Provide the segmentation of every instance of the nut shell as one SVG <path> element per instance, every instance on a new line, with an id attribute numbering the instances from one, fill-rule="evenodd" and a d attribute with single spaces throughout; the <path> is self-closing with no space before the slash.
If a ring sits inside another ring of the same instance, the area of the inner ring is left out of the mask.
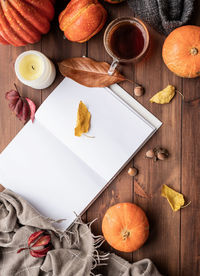
<path id="1" fill-rule="evenodd" d="M 157 157 L 159 160 L 163 160 L 162 161 L 166 159 L 167 157 L 164 153 L 159 152 L 157 153 Z"/>
<path id="2" fill-rule="evenodd" d="M 135 168 L 129 168 L 128 170 L 128 174 L 131 176 L 136 176 L 138 172 L 139 171 Z"/>
<path id="3" fill-rule="evenodd" d="M 154 150 L 152 149 L 148 150 L 146 153 L 146 157 L 149 158 L 153 158 L 155 155 Z"/>
<path id="4" fill-rule="evenodd" d="M 144 93 L 144 88 L 142 86 L 138 86 L 134 88 L 134 95 L 138 97 L 142 96 Z"/>

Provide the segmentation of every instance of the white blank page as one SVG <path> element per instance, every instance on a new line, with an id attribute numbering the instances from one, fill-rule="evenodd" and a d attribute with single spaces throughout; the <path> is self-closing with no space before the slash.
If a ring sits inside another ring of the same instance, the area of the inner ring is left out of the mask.
<path id="1" fill-rule="evenodd" d="M 0 156 L 0 168 L 2 184 L 6 187 L 18 193 L 26 199 L 38 209 L 42 214 L 55 219 L 67 219 L 63 226 L 67 227 L 72 223 L 75 217 L 74 211 L 79 215 L 102 189 L 105 185 L 106 181 L 98 175 L 84 163 L 56 138 L 44 128 L 36 120 L 33 125 L 30 121 L 8 146 Z"/>
<path id="2" fill-rule="evenodd" d="M 102 88 L 91 88 L 85 87 L 66 77 L 61 83 L 46 100 L 39 109 L 36 116 L 38 120 L 64 144 L 68 147 L 92 169 L 108 182 L 120 169 L 124 164 L 141 146 L 152 134 L 156 129 L 142 118 L 124 103 L 123 103 L 109 90 Z M 81 100 L 85 103 L 91 114 L 91 128 L 87 134 L 96 138 L 88 138 L 83 135 L 80 137 L 75 137 L 74 132 L 76 121 L 78 106 Z"/>

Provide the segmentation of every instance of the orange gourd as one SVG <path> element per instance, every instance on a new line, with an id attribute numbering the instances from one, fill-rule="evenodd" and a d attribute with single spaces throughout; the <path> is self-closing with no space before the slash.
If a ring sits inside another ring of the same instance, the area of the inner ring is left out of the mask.
<path id="1" fill-rule="evenodd" d="M 107 13 L 103 6 L 96 0 L 71 0 L 66 7 L 59 16 L 59 20 L 60 28 L 64 33 L 67 39 L 71 41 L 82 43 L 88 40 L 102 29 L 106 21 Z"/>
<path id="2" fill-rule="evenodd" d="M 149 234 L 149 225 L 148 220 L 144 212 L 141 208 L 134 204 L 130 203 L 119 203 L 109 208 L 106 213 L 103 219 L 102 224 L 102 231 L 105 239 L 111 246 L 117 250 L 124 252 L 132 252 L 140 248 L 144 243 L 147 239 Z"/>
<path id="3" fill-rule="evenodd" d="M 177 75 L 181 77 L 188 78 L 194 78 L 200 76 L 200 26 L 186 25 L 188 26 L 183 26 L 176 29 L 169 34 L 164 43 L 162 51 L 163 60 L 168 68 Z"/>
<path id="4" fill-rule="evenodd" d="M 30 43 L 31 44 L 38 42 L 41 38 L 41 34 L 44 34 L 48 32 L 50 28 L 50 22 L 54 16 L 54 11 L 53 0 L 0 0 L 0 44 L 10 44 L 14 46 L 23 46 Z"/>

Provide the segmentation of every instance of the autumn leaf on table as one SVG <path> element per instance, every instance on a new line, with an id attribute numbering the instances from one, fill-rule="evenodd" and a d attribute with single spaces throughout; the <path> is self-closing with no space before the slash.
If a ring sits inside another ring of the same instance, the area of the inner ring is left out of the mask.
<path id="1" fill-rule="evenodd" d="M 32 100 L 26 97 L 26 100 L 29 106 L 30 110 L 30 118 L 32 121 L 33 122 L 34 122 L 36 109 L 36 106 Z"/>
<path id="2" fill-rule="evenodd" d="M 108 71 L 111 65 L 105 62 L 98 62 L 90 58 L 84 57 L 75 57 L 77 58 L 72 58 L 66 59 L 59 63 L 58 62 L 59 69 L 62 75 L 66 77 L 68 77 L 81 84 L 88 87 L 106 87 L 119 82 L 126 80 L 127 79 L 116 70 L 114 71 L 113 75 L 108 75 Z"/>
<path id="3" fill-rule="evenodd" d="M 87 133 L 90 127 L 90 123 L 91 115 L 86 106 L 82 101 L 80 101 L 78 110 L 77 115 L 77 120 L 75 130 L 75 136 L 76 136 L 80 137 L 83 133 Z"/>
<path id="4" fill-rule="evenodd" d="M 6 93 L 5 95 L 6 101 L 7 99 L 9 103 L 9 107 L 21 121 L 25 122 L 29 119 L 31 118 L 32 122 L 34 122 L 35 116 L 36 107 L 33 101 L 26 97 L 27 98 L 23 98 L 19 93 L 16 88 L 16 90 L 12 90 Z"/>
<path id="5" fill-rule="evenodd" d="M 165 184 L 162 186 L 162 190 L 161 195 L 166 198 L 167 198 L 168 201 L 173 211 L 178 211 L 184 204 L 185 203 L 184 198 L 182 194 L 177 192 L 166 185 Z"/>
<path id="6" fill-rule="evenodd" d="M 175 94 L 175 87 L 171 85 L 168 85 L 168 86 L 159 92 L 154 95 L 150 100 L 150 102 L 160 104 L 165 104 L 170 102 L 174 96 Z"/>
<path id="7" fill-rule="evenodd" d="M 146 193 L 142 187 L 135 178 L 134 180 L 134 193 L 139 196 L 143 198 L 146 198 L 147 199 L 152 197 Z"/>

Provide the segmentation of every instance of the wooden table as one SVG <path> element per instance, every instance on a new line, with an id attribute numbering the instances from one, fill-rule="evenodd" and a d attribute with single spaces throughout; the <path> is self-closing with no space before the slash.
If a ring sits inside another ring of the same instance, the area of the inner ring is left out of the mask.
<path id="1" fill-rule="evenodd" d="M 146 212 L 150 222 L 150 237 L 144 246 L 136 252 L 128 254 L 117 252 L 105 243 L 102 248 L 116 253 L 131 262 L 147 257 L 152 259 L 163 274 L 173 276 L 179 275 L 184 276 L 200 275 L 200 244 L 199 240 L 200 220 L 200 174 L 199 170 L 200 162 L 200 128 L 199 124 L 200 116 L 199 108 L 200 104 L 199 100 L 194 100 L 199 97 L 200 85 L 199 79 L 184 79 L 177 77 L 168 70 L 162 60 L 161 51 L 164 38 L 149 27 L 152 41 L 152 47 L 149 57 L 141 63 L 135 65 L 131 64 L 121 66 L 120 69 L 125 76 L 142 84 L 146 90 L 145 95 L 137 100 L 142 104 L 163 122 L 163 126 L 143 148 L 131 162 L 87 211 L 84 216 L 84 221 L 92 221 L 95 217 L 99 220 L 93 224 L 93 230 L 95 234 L 101 234 L 101 220 L 108 207 L 119 202 L 134 202 L 142 207 Z M 87 43 L 82 44 L 72 43 L 63 38 L 63 33 L 59 30 L 56 16 L 49 34 L 45 35 L 39 43 L 24 47 L 0 46 L 0 82 L 1 86 L 0 103 L 0 150 L 2 151 L 24 125 L 11 113 L 4 98 L 4 93 L 12 88 L 15 82 L 23 96 L 28 96 L 36 102 L 37 106 L 41 104 L 62 79 L 58 72 L 56 82 L 49 88 L 43 91 L 37 91 L 22 85 L 16 78 L 13 67 L 16 58 L 22 51 L 33 49 L 41 51 L 55 61 L 60 61 L 65 58 L 85 55 L 100 61 L 111 61 L 104 49 L 102 40 L 103 30 Z M 161 184 L 167 184 L 184 194 L 187 202 L 191 200 L 191 206 L 174 213 L 165 199 L 160 196 Z M 185 102 L 178 93 L 171 103 L 163 106 L 149 103 L 149 98 L 156 92 L 164 88 L 168 84 L 174 84 L 185 96 Z M 134 192 L 133 179 L 127 173 L 127 168 L 133 165 L 139 169 L 138 181 L 148 193 L 153 195 L 151 199 L 139 198 Z M 169 149 L 170 155 L 169 160 L 156 162 L 145 159 L 145 153 L 148 149 L 159 145 Z M 104 4 L 109 13 L 109 21 L 120 16 L 133 16 L 133 12 L 129 10 L 127 4 L 114 5 Z M 133 96 L 133 86 L 129 83 L 125 82 L 120 85 Z M 67 1 L 57 1 L 57 15 L 64 7 Z"/>

